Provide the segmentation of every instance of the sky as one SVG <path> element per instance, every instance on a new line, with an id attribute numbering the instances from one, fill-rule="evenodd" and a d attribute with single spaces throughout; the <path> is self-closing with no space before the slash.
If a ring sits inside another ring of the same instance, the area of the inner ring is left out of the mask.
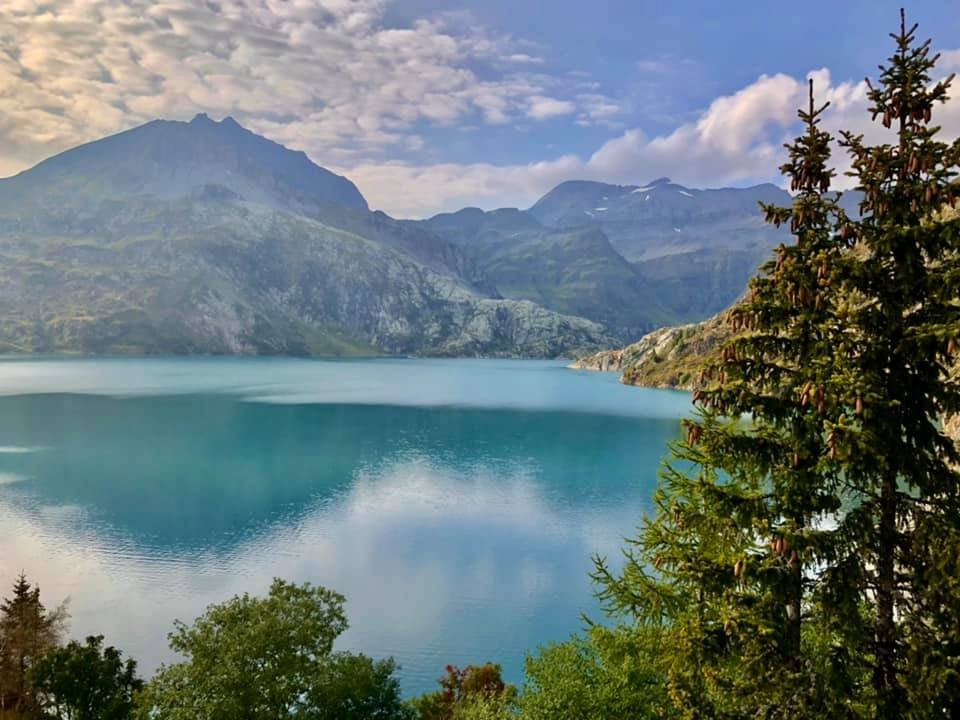
<path id="1" fill-rule="evenodd" d="M 14 174 L 59 151 L 159 118 L 186 120 L 201 111 L 216 119 L 228 116 L 352 179 L 374 207 L 399 217 L 423 217 L 464 207 L 528 206 L 557 183 L 574 178 L 636 185 L 664 175 L 691 187 L 742 186 L 765 181 L 777 181 L 784 143 L 796 133 L 796 108 L 805 102 L 807 77 L 813 77 L 818 97 L 832 102 L 824 125 L 833 132 L 844 127 L 878 137 L 880 132 L 870 121 L 863 82 L 892 51 L 902 0 L 807 0 L 803 3 L 734 0 L 164 0 L 4 0 L 0 5 L 0 177 Z M 957 0 L 913 0 L 906 12 L 941 54 L 942 73 L 960 69 L 960 8 Z M 949 138 L 960 136 L 960 81 L 956 95 L 936 116 Z"/>

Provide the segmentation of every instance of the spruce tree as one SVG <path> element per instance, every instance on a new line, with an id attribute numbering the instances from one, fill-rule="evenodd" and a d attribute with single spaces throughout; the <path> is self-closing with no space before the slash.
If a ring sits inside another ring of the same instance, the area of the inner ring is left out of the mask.
<path id="1" fill-rule="evenodd" d="M 781 248 L 728 317 L 738 334 L 722 348 L 721 360 L 706 369 L 707 387 L 694 395 L 699 412 L 665 471 L 655 512 L 617 577 L 601 562 L 597 573 L 608 601 L 645 622 L 662 622 L 672 640 L 671 687 L 675 703 L 690 717 L 781 717 L 870 715 L 879 718 L 960 717 L 960 455 L 943 430 L 943 420 L 960 414 L 960 385 L 955 367 L 960 341 L 960 220 L 955 213 L 960 142 L 942 143 L 932 119 L 952 80 L 932 81 L 936 58 L 902 16 L 895 52 L 869 91 L 872 115 L 887 131 L 891 141 L 869 146 L 860 135 L 842 133 L 861 201 L 857 218 L 846 217 L 829 191 L 830 137 L 817 127 L 823 108 L 801 112 L 807 133 L 790 147 L 784 171 L 795 194 L 792 208 L 766 207 L 768 221 L 789 224 L 797 242 Z"/>
<path id="2" fill-rule="evenodd" d="M 851 663 L 816 615 L 815 599 L 821 594 L 811 570 L 831 554 L 835 531 L 823 520 L 840 509 L 840 480 L 832 439 L 822 429 L 843 411 L 833 403 L 835 376 L 832 360 L 837 331 L 835 289 L 843 274 L 836 272 L 849 245 L 849 222 L 830 193 L 830 136 L 818 126 L 825 107 L 815 107 L 811 83 L 809 107 L 799 113 L 807 132 L 788 148 L 789 160 L 782 168 L 796 196 L 791 208 L 764 207 L 769 223 L 788 223 L 796 242 L 778 247 L 775 257 L 752 282 L 747 296 L 726 317 L 736 335 L 722 347 L 719 360 L 704 370 L 704 388 L 694 394 L 698 417 L 686 422 L 687 437 L 673 447 L 674 460 L 666 466 L 655 510 L 618 576 L 598 560 L 597 575 L 605 600 L 645 623 L 664 623 L 673 650 L 668 681 L 674 702 L 686 717 L 771 717 L 848 716 L 856 710 L 837 701 L 836 692 L 856 682 Z M 822 657 L 824 645 L 838 650 Z"/>
<path id="3" fill-rule="evenodd" d="M 40 587 L 32 586 L 22 572 L 14 584 L 12 597 L 0 603 L 0 709 L 17 711 L 23 714 L 33 712 L 36 707 L 35 696 L 29 674 L 36 662 L 59 643 L 65 627 L 66 611 L 63 605 L 49 612 L 40 601 Z"/>
<path id="4" fill-rule="evenodd" d="M 932 123 L 936 106 L 946 101 L 951 78 L 934 83 L 930 75 L 938 58 L 930 53 L 930 41 L 917 42 L 915 26 L 908 29 L 901 10 L 900 32 L 892 34 L 897 48 L 874 86 L 868 82 L 872 116 L 888 130 L 889 142 L 868 146 L 862 136 L 844 132 L 843 143 L 852 157 L 852 174 L 863 197 L 856 229 L 856 248 L 846 281 L 843 321 L 847 330 L 842 348 L 848 391 L 836 399 L 841 404 L 863 403 L 863 412 L 849 415 L 835 439 L 844 457 L 845 475 L 858 506 L 844 519 L 849 557 L 858 557 L 865 580 L 863 599 L 873 605 L 873 676 L 878 718 L 960 716 L 960 652 L 958 648 L 958 536 L 960 487 L 955 446 L 942 432 L 942 417 L 960 411 L 960 386 L 948 374 L 960 337 L 960 223 L 941 220 L 941 209 L 954 204 L 960 194 L 954 181 L 960 154 L 960 143 L 947 144 L 937 139 L 940 128 Z"/>

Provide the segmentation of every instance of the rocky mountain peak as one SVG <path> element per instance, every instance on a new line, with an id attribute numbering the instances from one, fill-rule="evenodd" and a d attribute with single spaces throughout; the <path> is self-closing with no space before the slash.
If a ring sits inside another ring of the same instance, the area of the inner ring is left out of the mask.
<path id="1" fill-rule="evenodd" d="M 218 122 L 205 113 L 199 113 L 188 122 L 158 120 L 78 147 L 55 156 L 10 179 L 0 181 L 0 205 L 21 206 L 29 199 L 43 196 L 46 204 L 88 208 L 104 202 L 117 202 L 133 197 L 172 199 L 196 195 L 199 189 L 212 185 L 225 187 L 242 199 L 279 209 L 310 213 L 313 208 L 332 205 L 367 210 L 367 202 L 352 182 L 314 163 L 303 151 L 296 151 L 249 131 L 230 116 Z"/>

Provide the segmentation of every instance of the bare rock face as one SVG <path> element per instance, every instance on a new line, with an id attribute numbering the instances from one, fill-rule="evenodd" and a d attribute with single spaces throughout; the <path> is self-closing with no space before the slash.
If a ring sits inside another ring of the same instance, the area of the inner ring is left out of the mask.
<path id="1" fill-rule="evenodd" d="M 625 350 L 605 350 L 579 359 L 569 366 L 571 369 L 581 369 L 608 372 L 620 371 L 623 370 Z"/>
<path id="2" fill-rule="evenodd" d="M 621 372 L 621 383 L 639 386 L 690 390 L 694 389 L 701 366 L 724 340 L 731 336 L 720 315 L 703 322 L 659 329 L 648 334 L 636 342 L 620 350 L 608 350 L 583 357 L 571 366 L 576 369 L 585 369 Z"/>

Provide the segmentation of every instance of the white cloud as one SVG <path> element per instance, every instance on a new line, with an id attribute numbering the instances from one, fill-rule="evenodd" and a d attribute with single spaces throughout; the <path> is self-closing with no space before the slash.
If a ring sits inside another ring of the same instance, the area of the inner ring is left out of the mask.
<path id="1" fill-rule="evenodd" d="M 762 77 L 733 94 L 715 99 L 699 117 L 667 134 L 651 137 L 638 128 L 630 129 L 608 141 L 587 158 L 569 154 L 552 160 L 520 165 L 498 166 L 487 164 L 440 164 L 421 167 L 398 163 L 384 165 L 364 163 L 343 169 L 366 195 L 371 205 L 400 216 L 420 217 L 469 205 L 492 208 L 510 205 L 526 207 L 559 182 L 576 178 L 624 184 L 640 183 L 665 175 L 683 184 L 702 188 L 767 181 L 782 182 L 777 169 L 784 159 L 784 144 L 798 133 L 797 109 L 807 105 L 807 79 L 780 74 Z M 870 118 L 865 82 L 833 83 L 828 69 L 811 71 L 818 103 L 831 102 L 823 126 L 837 136 L 842 128 L 865 134 L 869 142 L 881 141 L 888 132 Z M 936 110 L 935 118 L 943 127 L 947 139 L 960 137 L 960 99 L 954 99 Z M 850 179 L 840 175 L 834 184 L 839 188 L 849 187 Z M 836 159 L 840 173 L 848 166 L 839 150 Z M 960 50 L 943 55 L 960 58 Z"/>
<path id="2" fill-rule="evenodd" d="M 418 123 L 445 125 L 475 121 L 498 124 L 528 116 L 543 118 L 574 112 L 574 101 L 553 97 L 561 81 L 546 75 L 531 76 L 518 71 L 543 60 L 522 50 L 530 45 L 493 33 L 453 14 L 413 21 L 407 28 L 384 25 L 385 0 L 222 0 L 207 3 L 185 0 L 10 0 L 0 5 L 0 172 L 20 169 L 54 152 L 158 117 L 186 118 L 201 110 L 216 116 L 232 115 L 251 129 L 308 152 L 323 163 L 344 162 L 351 158 L 387 156 L 398 149 L 417 149 Z M 488 67 L 481 77 L 477 64 Z"/>
<path id="3" fill-rule="evenodd" d="M 400 216 L 421 216 L 466 205 L 527 205 L 557 182 L 575 177 L 636 184 L 664 174 L 688 185 L 713 186 L 775 179 L 785 143 L 796 133 L 795 109 L 806 102 L 806 79 L 782 74 L 764 75 L 737 92 L 717 98 L 694 119 L 658 136 L 625 125 L 627 104 L 602 94 L 587 74 L 573 69 L 562 78 L 540 72 L 541 48 L 487 30 L 462 13 L 417 20 L 406 27 L 385 26 L 385 0 L 106 0 L 7 0 L 0 4 L 0 175 L 10 174 L 52 153 L 158 117 L 185 118 L 203 110 L 218 118 L 230 114 L 253 130 L 295 148 L 353 178 L 374 206 Z M 527 164 L 417 164 L 383 161 L 413 153 L 438 157 L 423 126 L 505 125 L 527 118 L 540 121 L 559 118 L 578 125 L 604 127 L 617 133 L 589 156 L 566 155 Z M 850 128 L 875 139 L 884 135 L 877 124 L 869 122 L 863 82 L 834 82 L 826 69 L 812 71 L 819 97 L 833 103 L 824 125 L 829 129 Z M 960 134 L 960 102 L 954 100 L 936 114 L 950 137 Z M 960 50 L 945 50 L 940 64 L 944 70 L 960 69 Z M 670 59 L 637 62 L 636 71 L 661 72 Z"/>
<path id="4" fill-rule="evenodd" d="M 584 110 L 584 114 L 594 119 L 608 118 L 622 112 L 622 108 L 605 96 L 596 94 L 584 94 L 576 96 Z"/>
<path id="5" fill-rule="evenodd" d="M 524 53 L 514 53 L 504 58 L 506 61 L 515 63 L 538 64 L 543 63 L 543 59 Z"/>
<path id="6" fill-rule="evenodd" d="M 527 112 L 528 116 L 540 120 L 569 114 L 575 111 L 575 106 L 573 102 L 537 95 L 529 98 L 529 106 Z"/>

